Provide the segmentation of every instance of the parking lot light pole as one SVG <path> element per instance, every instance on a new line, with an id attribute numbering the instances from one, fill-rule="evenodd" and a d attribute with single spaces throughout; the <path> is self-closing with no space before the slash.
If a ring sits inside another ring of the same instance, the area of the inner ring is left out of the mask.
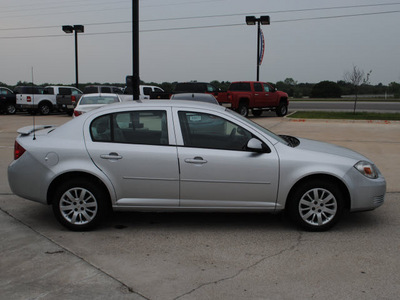
<path id="1" fill-rule="evenodd" d="M 139 63 L 139 0 L 132 0 L 132 65 L 132 69 L 133 67 L 132 74 L 132 83 L 131 81 L 132 86 L 133 100 L 139 100 L 140 96 L 139 86 L 140 86 Z"/>
<path id="2" fill-rule="evenodd" d="M 77 89 L 78 87 L 78 81 L 79 83 L 78 76 L 78 37 L 77 39 L 78 33 L 83 33 L 84 31 L 84 26 L 82 25 L 64 25 L 63 24 L 62 29 L 65 33 L 69 34 L 74 32 L 75 34 L 75 69 L 76 81 L 75 85 Z"/>
<path id="3" fill-rule="evenodd" d="M 249 25 L 257 25 L 258 30 L 257 31 L 257 73 L 256 78 L 257 76 L 257 81 L 259 81 L 259 75 L 260 57 L 260 41 L 261 29 L 260 24 L 265 25 L 270 25 L 270 17 L 268 16 L 260 16 L 260 18 L 256 18 L 255 16 L 246 16 L 246 24 Z"/>

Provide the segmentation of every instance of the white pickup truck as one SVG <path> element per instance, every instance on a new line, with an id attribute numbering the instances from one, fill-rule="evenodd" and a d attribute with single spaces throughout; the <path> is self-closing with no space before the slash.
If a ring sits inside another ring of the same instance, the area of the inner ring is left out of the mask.
<path id="1" fill-rule="evenodd" d="M 19 86 L 15 88 L 16 98 L 16 104 L 18 109 L 22 110 L 26 110 L 33 114 L 38 112 L 43 115 L 47 115 L 48 114 L 57 107 L 56 98 L 57 94 L 63 94 L 67 93 L 63 90 L 75 90 L 81 92 L 77 89 L 73 87 L 57 86 L 47 86 L 43 88 L 35 86 Z M 71 92 L 68 93 L 71 94 Z"/>
<path id="2" fill-rule="evenodd" d="M 142 100 L 149 99 L 151 98 L 151 94 L 155 92 L 160 93 L 164 93 L 164 90 L 161 88 L 156 86 L 146 85 L 140 85 L 139 88 L 139 99 Z M 124 94 L 122 97 L 123 98 L 128 99 L 129 97 L 124 95 L 131 95 L 130 96 L 132 99 L 132 87 L 130 86 L 126 86 L 124 90 Z"/>

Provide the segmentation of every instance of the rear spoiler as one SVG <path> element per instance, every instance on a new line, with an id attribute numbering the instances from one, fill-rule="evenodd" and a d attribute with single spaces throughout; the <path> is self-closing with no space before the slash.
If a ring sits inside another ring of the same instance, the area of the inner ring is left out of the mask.
<path id="1" fill-rule="evenodd" d="M 17 130 L 18 133 L 22 135 L 28 135 L 32 134 L 32 133 L 40 130 L 54 128 L 58 126 L 52 125 L 36 125 L 34 126 L 29 126 L 23 127 Z"/>

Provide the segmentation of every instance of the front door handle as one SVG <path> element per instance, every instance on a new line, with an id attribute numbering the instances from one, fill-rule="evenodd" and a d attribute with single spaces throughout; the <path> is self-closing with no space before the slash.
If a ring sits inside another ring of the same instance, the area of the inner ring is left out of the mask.
<path id="1" fill-rule="evenodd" d="M 108 154 L 103 154 L 99 156 L 103 159 L 118 160 L 123 158 L 122 156 L 115 152 L 112 152 Z"/>
<path id="2" fill-rule="evenodd" d="M 201 157 L 195 157 L 191 159 L 187 158 L 189 159 L 185 159 L 186 164 L 187 163 L 196 164 L 203 164 L 207 163 L 207 160 L 205 160 Z"/>

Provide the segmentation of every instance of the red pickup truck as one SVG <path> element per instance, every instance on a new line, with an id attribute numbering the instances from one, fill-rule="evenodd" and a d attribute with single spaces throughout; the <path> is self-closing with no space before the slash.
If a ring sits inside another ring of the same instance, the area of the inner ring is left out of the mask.
<path id="1" fill-rule="evenodd" d="M 251 108 L 253 116 L 260 116 L 264 110 L 275 111 L 278 116 L 283 116 L 287 115 L 289 102 L 287 93 L 276 90 L 273 86 L 268 83 L 262 82 L 243 81 L 239 82 L 232 82 L 227 92 L 220 92 L 212 93 L 221 105 L 225 106 L 237 111 L 243 116 L 247 116 L 249 112 Z"/>
<path id="2" fill-rule="evenodd" d="M 212 94 L 218 101 L 222 105 L 238 112 L 243 116 L 247 116 L 251 108 L 253 116 L 260 116 L 264 110 L 275 111 L 278 116 L 284 116 L 287 114 L 289 105 L 288 94 L 276 90 L 273 86 L 268 83 L 263 82 L 245 81 L 231 83 L 227 92 L 223 92 L 212 84 L 204 82 L 189 82 L 177 83 L 172 94 L 187 93 L 203 93 Z M 168 93 L 151 94 L 151 99 L 169 99 L 171 95 Z"/>

